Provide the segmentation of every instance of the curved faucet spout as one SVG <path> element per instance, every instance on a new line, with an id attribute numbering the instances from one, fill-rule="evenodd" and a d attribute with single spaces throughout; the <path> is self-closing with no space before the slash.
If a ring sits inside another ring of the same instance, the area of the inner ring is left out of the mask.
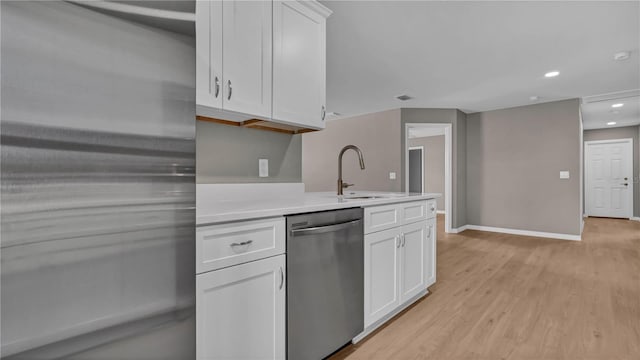
<path id="1" fill-rule="evenodd" d="M 343 195 L 343 189 L 349 186 L 352 186 L 352 184 L 347 184 L 343 182 L 342 177 L 342 161 L 343 155 L 348 149 L 354 150 L 358 154 L 359 162 L 361 170 L 365 170 L 365 166 L 363 157 L 362 152 L 357 146 L 353 145 L 346 145 L 340 152 L 338 158 L 338 182 L 337 195 Z"/>

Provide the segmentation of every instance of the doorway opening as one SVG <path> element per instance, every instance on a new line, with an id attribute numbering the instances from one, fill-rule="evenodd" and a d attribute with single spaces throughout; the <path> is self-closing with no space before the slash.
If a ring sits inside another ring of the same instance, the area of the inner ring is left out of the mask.
<path id="1" fill-rule="evenodd" d="M 409 168 L 408 191 L 412 193 L 416 192 L 423 193 L 425 192 L 424 164 L 425 163 L 424 154 L 424 146 L 409 146 Z"/>
<path id="2" fill-rule="evenodd" d="M 452 124 L 444 123 L 406 123 L 405 128 L 405 172 L 404 176 L 405 182 L 405 190 L 409 192 L 440 193 L 444 195 L 437 199 L 438 207 L 438 213 L 445 215 L 445 232 L 452 232 L 452 215 L 453 211 L 452 190 Z"/>
<path id="3" fill-rule="evenodd" d="M 585 216 L 624 218 L 629 219 L 633 217 L 633 139 L 622 139 L 591 141 L 585 141 L 584 169 L 585 173 Z"/>

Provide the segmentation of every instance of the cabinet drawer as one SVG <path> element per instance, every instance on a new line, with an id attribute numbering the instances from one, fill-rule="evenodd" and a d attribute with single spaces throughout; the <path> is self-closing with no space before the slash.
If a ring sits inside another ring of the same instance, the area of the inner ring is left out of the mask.
<path id="1" fill-rule="evenodd" d="M 427 219 L 431 219 L 436 217 L 437 213 L 437 204 L 435 199 L 431 199 L 433 200 L 428 200 L 426 204 L 427 218 Z"/>
<path id="2" fill-rule="evenodd" d="M 388 205 L 370 207 L 364 208 L 365 217 L 364 230 L 365 234 L 388 229 L 401 225 L 402 221 L 400 212 L 401 208 L 398 204 Z"/>
<path id="3" fill-rule="evenodd" d="M 285 219 L 282 217 L 267 219 L 224 224 L 203 227 L 196 230 L 196 272 L 200 273 L 284 253 L 285 249 Z"/>
<path id="4" fill-rule="evenodd" d="M 427 219 L 427 201 L 418 201 L 414 202 L 406 203 L 401 204 L 402 208 L 402 215 L 403 223 L 406 224 L 424 220 Z"/>

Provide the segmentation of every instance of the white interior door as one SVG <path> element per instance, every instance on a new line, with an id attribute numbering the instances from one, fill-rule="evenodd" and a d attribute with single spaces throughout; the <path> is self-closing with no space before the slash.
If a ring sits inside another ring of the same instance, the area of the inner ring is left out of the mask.
<path id="1" fill-rule="evenodd" d="M 632 176 L 633 166 L 632 154 L 633 148 L 632 139 L 618 139 L 620 140 L 591 141 L 585 142 L 585 190 L 586 214 L 590 216 L 629 218 L 633 216 L 633 180 Z"/>

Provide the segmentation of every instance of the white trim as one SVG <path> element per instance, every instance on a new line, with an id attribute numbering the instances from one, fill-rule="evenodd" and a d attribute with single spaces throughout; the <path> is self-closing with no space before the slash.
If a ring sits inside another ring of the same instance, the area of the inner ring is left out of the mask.
<path id="1" fill-rule="evenodd" d="M 445 214 L 447 213 L 443 210 L 437 210 L 436 213 L 439 214 Z"/>
<path id="2" fill-rule="evenodd" d="M 503 233 L 515 235 L 521 235 L 535 237 L 552 238 L 557 239 L 579 241 L 581 240 L 581 235 L 566 234 L 558 233 L 543 232 L 524 230 L 504 228 L 486 226 L 472 225 L 467 225 L 463 227 L 467 230 L 474 230 L 490 232 Z"/>
<path id="3" fill-rule="evenodd" d="M 583 148 L 586 151 L 590 145 L 605 144 L 616 144 L 614 143 L 630 144 L 631 150 L 630 152 L 631 156 L 630 160 L 631 177 L 628 182 L 629 186 L 628 189 L 631 195 L 628 215 L 628 218 L 633 217 L 634 209 L 635 206 L 634 201 L 634 156 L 633 151 L 634 147 L 633 138 L 622 138 L 618 139 L 600 140 L 588 141 L 584 141 Z M 585 206 L 583 212 L 589 216 L 589 208 L 586 196 L 590 189 L 589 177 L 585 175 L 584 179 L 585 185 L 583 194 Z M 588 172 L 588 161 L 586 153 L 583 160 L 584 165 L 583 168 L 583 173 Z"/>
<path id="4" fill-rule="evenodd" d="M 414 127 L 444 128 L 445 132 L 445 214 L 445 233 L 453 233 L 452 224 L 452 215 L 453 211 L 452 192 L 453 188 L 452 163 L 453 146 L 452 137 L 452 123 L 405 123 L 404 136 L 405 144 L 405 148 L 404 152 L 405 156 L 405 170 L 404 174 L 405 178 L 405 191 L 408 191 L 408 154 L 409 128 Z"/>
<path id="5" fill-rule="evenodd" d="M 407 153 L 408 154 L 410 150 L 420 150 L 421 156 L 421 164 L 420 162 L 421 170 L 421 190 L 420 192 L 424 193 L 425 175 L 425 165 L 424 167 L 425 159 L 425 155 L 424 146 L 412 146 L 414 147 L 409 147 Z M 408 183 L 408 178 L 407 180 L 407 185 Z"/>
<path id="6" fill-rule="evenodd" d="M 640 217 L 634 217 L 630 218 L 630 220 L 635 221 L 640 221 Z"/>
<path id="7" fill-rule="evenodd" d="M 460 233 L 466 230 L 468 230 L 468 226 L 470 225 L 464 225 L 464 226 L 453 229 L 452 229 L 451 233 L 456 233 L 454 234 Z"/>
<path id="8" fill-rule="evenodd" d="M 633 146 L 633 138 L 621 138 L 619 139 L 599 140 L 588 141 L 584 141 L 585 145 L 598 144 L 617 143 L 625 143 L 630 141 Z"/>

